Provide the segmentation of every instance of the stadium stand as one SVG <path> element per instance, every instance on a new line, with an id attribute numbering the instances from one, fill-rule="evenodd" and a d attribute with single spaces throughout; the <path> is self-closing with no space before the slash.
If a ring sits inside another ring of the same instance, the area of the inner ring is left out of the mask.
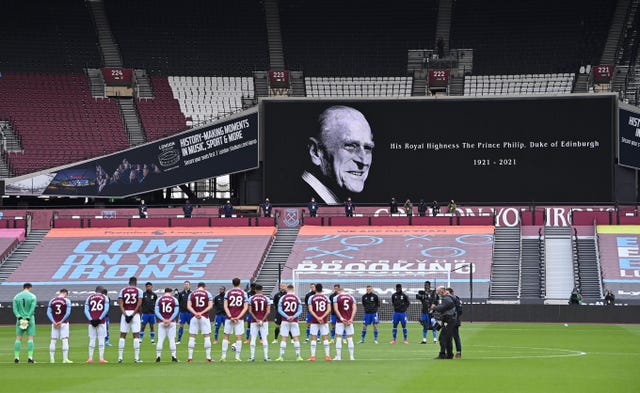
<path id="1" fill-rule="evenodd" d="M 91 96 L 86 78 L 81 74 L 28 74 L 6 73 L 0 79 L 0 118 L 10 119 L 24 152 L 9 152 L 6 157 L 14 175 L 20 175 L 121 150 L 128 147 L 128 142 L 115 101 L 110 99 L 95 99 Z"/>
<path id="2" fill-rule="evenodd" d="M 406 0 L 392 6 L 384 2 L 373 2 L 362 0 L 346 2 L 338 0 L 317 1 L 309 0 L 282 0 L 279 4 L 285 60 L 288 69 L 304 70 L 306 76 L 390 76 L 407 75 L 407 49 L 430 48 L 434 47 L 437 9 L 437 1 Z"/>
<path id="3" fill-rule="evenodd" d="M 0 286 L 0 298 L 7 298 L 24 281 L 29 281 L 38 286 L 38 295 L 45 298 L 53 296 L 62 284 L 69 289 L 72 301 L 83 298 L 78 294 L 91 289 L 89 282 L 99 282 L 106 287 L 120 286 L 123 279 L 136 274 L 141 281 L 152 281 L 156 287 L 174 286 L 185 279 L 202 280 L 208 283 L 227 283 L 236 276 L 248 279 L 253 279 L 275 232 L 275 227 L 241 228 L 204 228 L 198 227 L 174 229 L 167 233 L 167 228 L 138 228 L 134 229 L 117 228 L 52 229 L 11 275 Z M 157 236 L 161 230 L 164 236 Z"/>
<path id="4" fill-rule="evenodd" d="M 54 73 L 81 72 L 83 68 L 100 66 L 101 62 L 97 44 L 97 36 L 84 0 L 67 0 L 60 2 L 53 2 L 46 0 L 32 0 L 28 1 L 5 1 L 2 5 L 3 20 L 0 24 L 0 54 L 0 69 L 3 73 L 9 71 L 19 72 Z"/>
<path id="5" fill-rule="evenodd" d="M 412 81 L 412 77 L 305 77 L 306 97 L 353 97 L 376 96 L 383 96 L 402 97 L 411 96 Z"/>
<path id="6" fill-rule="evenodd" d="M 146 69 L 150 74 L 161 75 L 190 75 L 194 76 L 209 75 L 244 76 L 251 75 L 251 71 L 268 69 L 268 47 L 264 9 L 260 1 L 254 0 L 241 0 L 230 2 L 224 2 L 201 0 L 187 0 L 178 6 L 171 0 L 154 1 L 152 6 L 145 2 L 122 0 L 108 0 L 105 4 L 112 31 L 118 42 L 125 66 Z"/>
<path id="7" fill-rule="evenodd" d="M 491 266 L 494 226 L 442 227 L 423 227 L 395 226 L 372 228 L 364 228 L 357 226 L 330 227 L 306 226 L 301 228 L 283 271 L 284 280 L 293 278 L 293 271 L 297 269 L 306 271 L 298 284 L 299 291 L 305 291 L 309 282 L 341 283 L 350 290 L 356 290 L 353 285 L 364 287 L 363 282 L 373 282 L 377 285 L 382 285 L 381 292 L 388 296 L 393 292 L 393 286 L 398 282 L 416 282 L 419 289 L 430 276 L 423 271 L 430 269 L 448 271 L 471 261 L 475 264 L 474 279 L 474 286 L 479 293 L 487 293 Z M 469 272 L 462 269 L 451 274 L 451 283 L 467 283 L 469 278 Z M 469 297 L 469 290 L 466 285 L 459 285 L 458 296 Z M 444 275 L 433 275 L 432 281 L 436 279 L 443 280 Z M 452 255 L 454 247 L 458 255 Z M 358 288 L 361 294 L 365 288 Z"/>
<path id="8" fill-rule="evenodd" d="M 192 123 L 189 125 L 226 116 L 243 109 L 242 98 L 253 99 L 254 93 L 253 78 L 247 77 L 202 77 L 180 76 L 168 76 L 168 82 L 174 98 L 178 100 L 181 110 L 185 117 L 192 119 Z"/>
<path id="9" fill-rule="evenodd" d="M 498 95 L 515 95 L 548 94 L 571 94 L 575 73 L 554 73 L 552 74 L 531 74 L 509 75 L 475 75 L 465 76 L 465 80 L 464 95 L 469 96 Z"/>
<path id="10" fill-rule="evenodd" d="M 151 82 L 154 93 L 154 98 L 138 98 L 136 103 L 141 120 L 146 133 L 147 141 L 153 141 L 176 133 L 188 129 L 188 120 L 180 109 L 180 105 L 173 95 L 171 86 L 166 77 L 162 76 L 151 76 Z"/>
<path id="11" fill-rule="evenodd" d="M 473 0 L 456 0 L 453 9 L 451 28 L 451 48 L 469 48 L 474 50 L 473 75 L 571 72 L 576 72 L 581 65 L 598 63 L 606 38 L 616 2 L 593 0 L 584 1 L 580 0 L 557 1 L 551 0 L 528 0 L 516 2 L 501 0 L 486 3 Z"/>

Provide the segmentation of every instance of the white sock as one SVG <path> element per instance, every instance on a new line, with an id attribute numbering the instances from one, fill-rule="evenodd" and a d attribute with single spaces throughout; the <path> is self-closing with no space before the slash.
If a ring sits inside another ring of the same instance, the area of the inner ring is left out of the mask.
<path id="1" fill-rule="evenodd" d="M 314 357 L 316 356 L 316 350 L 317 342 L 314 338 L 313 340 L 311 340 L 310 346 L 311 356 Z"/>
<path id="2" fill-rule="evenodd" d="M 50 352 L 50 360 L 53 362 L 55 360 L 55 356 L 56 341 L 55 339 L 51 339 L 49 350 Z"/>
<path id="3" fill-rule="evenodd" d="M 285 341 L 281 341 L 280 344 L 280 357 L 284 357 L 285 352 L 286 350 L 287 342 Z"/>
<path id="4" fill-rule="evenodd" d="M 264 359 L 268 359 L 269 358 L 268 351 L 269 349 L 268 344 L 265 339 L 263 346 Z"/>
<path id="5" fill-rule="evenodd" d="M 235 358 L 238 359 L 240 359 L 240 357 L 242 346 L 242 340 L 240 339 L 239 338 L 236 342 L 236 354 Z"/>
<path id="6" fill-rule="evenodd" d="M 64 338 L 66 339 L 62 339 L 62 347 L 63 361 L 67 361 L 68 360 L 68 356 L 69 348 L 68 338 Z"/>
<path id="7" fill-rule="evenodd" d="M 105 339 L 103 336 L 102 338 L 98 338 L 99 360 L 104 360 L 105 341 Z"/>
<path id="8" fill-rule="evenodd" d="M 192 359 L 193 357 L 193 353 L 195 345 L 195 337 L 190 337 L 188 343 L 188 359 Z"/>
<path id="9" fill-rule="evenodd" d="M 222 349 L 221 357 L 224 359 L 226 359 L 227 351 L 228 351 L 229 343 L 228 339 L 223 339 L 222 344 L 222 346 L 221 351 Z"/>
<path id="10" fill-rule="evenodd" d="M 353 358 L 354 356 L 354 344 L 353 337 L 348 337 L 347 339 L 347 343 L 350 356 L 350 358 Z"/>
<path id="11" fill-rule="evenodd" d="M 95 349 L 95 339 L 90 339 L 89 344 L 89 360 L 92 360 L 93 358 L 94 353 Z"/>
<path id="12" fill-rule="evenodd" d="M 330 349 L 329 342 L 326 338 L 323 342 L 324 350 L 325 352 L 325 356 L 330 356 Z"/>
<path id="13" fill-rule="evenodd" d="M 294 341 L 293 345 L 295 350 L 296 356 L 296 357 L 300 357 L 300 342 L 298 341 Z"/>
<path id="14" fill-rule="evenodd" d="M 134 359 L 139 360 L 140 348 L 140 339 L 138 338 L 134 338 L 133 341 L 134 355 Z"/>
<path id="15" fill-rule="evenodd" d="M 205 354 L 207 359 L 211 359 L 211 346 L 212 346 L 210 337 L 205 337 L 204 340 L 204 344 Z"/>
<path id="16" fill-rule="evenodd" d="M 118 359 L 122 359 L 123 357 L 123 353 L 125 345 L 125 340 L 124 338 L 120 338 L 119 340 L 118 349 Z"/>

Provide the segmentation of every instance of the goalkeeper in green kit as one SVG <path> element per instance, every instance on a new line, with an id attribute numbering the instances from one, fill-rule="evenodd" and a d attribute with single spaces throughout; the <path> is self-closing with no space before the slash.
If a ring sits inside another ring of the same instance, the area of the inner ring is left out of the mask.
<path id="1" fill-rule="evenodd" d="M 33 356 L 34 344 L 33 339 L 36 332 L 35 315 L 34 315 L 37 302 L 37 298 L 31 291 L 32 285 L 26 282 L 23 286 L 23 291 L 17 294 L 13 300 L 13 312 L 17 319 L 16 326 L 16 339 L 14 347 L 14 361 L 18 364 L 20 354 L 22 338 L 26 333 L 28 339 L 28 363 L 35 363 Z"/>

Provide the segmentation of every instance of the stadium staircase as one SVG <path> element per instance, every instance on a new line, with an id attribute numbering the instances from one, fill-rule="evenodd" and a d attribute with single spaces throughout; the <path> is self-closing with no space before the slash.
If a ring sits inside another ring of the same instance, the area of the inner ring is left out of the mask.
<path id="1" fill-rule="evenodd" d="M 119 98 L 117 101 L 118 107 L 124 122 L 125 129 L 128 137 L 129 143 L 133 147 L 146 142 L 144 131 L 142 126 L 136 106 L 135 106 L 133 98 Z"/>
<path id="2" fill-rule="evenodd" d="M 265 0 L 264 4 L 265 10 L 267 34 L 268 40 L 270 63 L 271 69 L 278 70 L 285 70 L 285 65 L 283 47 L 279 13 L 278 0 Z"/>
<path id="3" fill-rule="evenodd" d="M 136 98 L 154 98 L 153 87 L 150 79 L 148 75 L 145 70 L 139 69 L 135 69 L 134 72 L 136 87 Z"/>
<path id="4" fill-rule="evenodd" d="M 585 301 L 596 301 L 601 300 L 603 296 L 601 276 L 599 267 L 595 237 L 589 237 L 587 238 L 577 238 L 575 244 L 574 264 L 577 268 L 581 293 Z"/>
<path id="5" fill-rule="evenodd" d="M 570 227 L 545 227 L 544 231 L 545 253 L 545 272 L 546 282 L 545 297 L 549 303 L 566 304 L 574 285 L 573 255 L 571 229 Z"/>
<path id="6" fill-rule="evenodd" d="M 86 72 L 89 84 L 89 90 L 93 98 L 99 97 L 103 97 L 102 98 L 106 97 L 105 88 L 105 82 L 102 73 L 99 69 L 92 68 L 88 68 L 85 72 Z"/>
<path id="7" fill-rule="evenodd" d="M 14 250 L 0 267 L 0 282 L 4 282 L 20 265 L 23 261 L 43 239 L 49 231 L 48 229 L 44 230 L 38 230 L 32 229 L 23 242 Z"/>
<path id="8" fill-rule="evenodd" d="M 305 83 L 304 76 L 302 71 L 290 71 L 290 96 L 295 97 L 305 97 L 307 94 L 305 87 Z"/>
<path id="9" fill-rule="evenodd" d="M 3 134 L 6 142 L 6 151 L 14 152 L 18 152 L 23 150 L 23 148 L 20 141 L 16 135 L 10 122 L 6 121 L 0 121 L 0 131 L 1 129 Z"/>
<path id="10" fill-rule="evenodd" d="M 258 97 L 269 97 L 269 88 L 268 73 L 265 71 L 254 71 L 253 73 L 255 100 L 257 104 Z"/>
<path id="11" fill-rule="evenodd" d="M 544 261 L 543 257 L 544 253 L 543 249 L 544 245 L 541 236 L 538 238 L 522 238 L 522 253 L 520 277 L 520 296 L 521 302 L 536 300 L 541 300 L 543 297 L 542 291 Z"/>
<path id="12" fill-rule="evenodd" d="M 109 67 L 122 67 L 123 65 L 122 57 L 118 46 L 112 33 L 109 21 L 108 20 L 103 0 L 92 0 L 87 1 L 93 17 L 98 37 L 99 45 L 103 59 L 104 66 Z"/>
<path id="13" fill-rule="evenodd" d="M 442 38 L 443 46 L 443 50 L 445 57 L 449 52 L 449 46 L 451 25 L 451 21 L 453 4 L 453 0 L 440 0 L 438 3 L 438 13 L 436 25 L 436 32 L 434 44 L 437 46 L 437 42 Z"/>
<path id="14" fill-rule="evenodd" d="M 610 26 L 605 45 L 601 56 L 600 63 L 603 64 L 615 64 L 618 56 L 618 51 L 622 37 L 623 30 L 629 17 L 630 4 L 633 0 L 619 0 L 617 3 L 612 22 Z"/>
<path id="15" fill-rule="evenodd" d="M 493 262 L 491 270 L 491 284 L 488 298 L 492 301 L 514 301 L 518 299 L 519 291 L 519 276 L 521 253 L 521 236 L 519 227 L 496 227 L 494 235 L 493 258 Z"/>
<path id="16" fill-rule="evenodd" d="M 411 96 L 425 96 L 426 92 L 427 82 L 426 84 L 427 76 L 427 72 L 423 70 L 413 72 L 413 80 L 412 87 Z"/>
<path id="17" fill-rule="evenodd" d="M 280 270 L 286 263 L 299 232 L 299 228 L 295 228 L 279 227 L 276 233 L 275 238 L 268 250 L 263 264 L 256 278 L 256 283 L 262 285 L 264 289 L 264 293 L 273 295 L 277 290 Z"/>
<path id="18" fill-rule="evenodd" d="M 572 91 L 572 93 L 584 93 L 588 92 L 589 88 L 589 76 L 586 74 L 578 74 L 575 81 Z"/>
<path id="19" fill-rule="evenodd" d="M 456 73 L 450 74 L 448 91 L 448 95 L 453 96 L 460 96 L 464 95 L 464 77 Z"/>
<path id="20" fill-rule="evenodd" d="M 6 162 L 6 160 L 4 156 L 6 154 L 2 151 L 0 151 L 0 179 L 11 177 L 11 172 L 10 168 Z"/>

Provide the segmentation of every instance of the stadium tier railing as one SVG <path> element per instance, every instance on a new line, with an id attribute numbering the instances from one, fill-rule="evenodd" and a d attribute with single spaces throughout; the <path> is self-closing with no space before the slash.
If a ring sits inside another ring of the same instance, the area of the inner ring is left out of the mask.
<path id="1" fill-rule="evenodd" d="M 75 216 L 75 218 L 60 217 L 56 218 L 52 221 L 53 228 L 103 228 L 108 227 L 112 228 L 119 227 L 160 227 L 236 227 L 275 226 L 275 219 L 272 217 L 204 217 L 197 217 L 187 218 L 180 215 L 178 216 L 150 217 L 143 219 L 137 216 L 129 217 L 118 217 L 112 218 L 97 216 L 87 217 Z"/>

